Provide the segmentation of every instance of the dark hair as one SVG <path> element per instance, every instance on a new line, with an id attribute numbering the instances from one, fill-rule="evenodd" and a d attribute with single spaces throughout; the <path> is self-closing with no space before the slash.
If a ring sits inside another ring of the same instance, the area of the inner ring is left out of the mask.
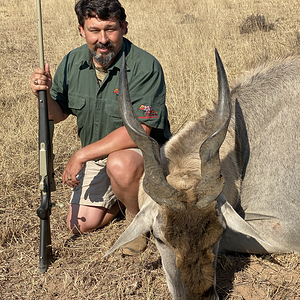
<path id="1" fill-rule="evenodd" d="M 125 10 L 122 6 L 118 0 L 79 0 L 75 6 L 75 11 L 77 15 L 79 24 L 84 28 L 84 23 L 86 18 L 98 17 L 103 20 L 109 20 L 115 17 L 119 22 L 122 27 L 125 20 L 126 22 L 126 17 Z M 127 34 L 127 29 L 126 32 Z"/>

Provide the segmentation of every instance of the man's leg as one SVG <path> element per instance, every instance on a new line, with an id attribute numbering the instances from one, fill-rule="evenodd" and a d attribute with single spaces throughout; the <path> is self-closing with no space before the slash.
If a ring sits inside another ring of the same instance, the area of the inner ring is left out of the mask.
<path id="1" fill-rule="evenodd" d="M 70 205 L 69 212 L 67 218 L 67 224 L 70 230 L 75 234 L 86 232 L 90 232 L 98 228 L 100 228 L 111 222 L 118 212 L 120 208 L 120 205 L 117 201 L 110 209 L 102 208 L 104 207 L 90 206 L 71 203 Z"/>
<path id="2" fill-rule="evenodd" d="M 107 166 L 106 170 L 111 182 L 112 189 L 117 198 L 123 203 L 131 214 L 135 215 L 139 212 L 138 201 L 138 195 L 139 185 L 140 179 L 143 174 L 144 168 L 143 158 L 138 149 L 134 150 L 127 149 L 114 152 L 109 155 L 107 161 Z"/>
<path id="3" fill-rule="evenodd" d="M 71 231 L 75 234 L 86 232 L 90 232 L 107 224 L 111 221 L 118 212 L 120 208 L 120 204 L 113 192 L 112 188 L 110 184 L 110 180 L 106 172 L 106 160 L 96 162 L 92 161 L 87 162 L 85 166 L 78 176 L 80 183 L 78 186 L 73 188 L 68 216 L 67 217 L 67 225 Z"/>
<path id="4" fill-rule="evenodd" d="M 142 155 L 140 150 L 136 149 L 133 150 L 127 149 L 125 150 L 118 151 L 109 155 L 107 161 L 107 173 L 111 181 L 111 185 L 114 193 L 117 197 L 126 207 L 126 218 L 128 222 L 132 221 L 134 216 L 138 213 L 139 209 L 138 204 L 138 197 L 139 183 L 144 170 L 144 164 Z M 147 245 L 147 237 L 143 235 L 124 246 L 123 250 L 123 254 L 128 255 L 137 255 L 143 251 L 144 251 Z"/>

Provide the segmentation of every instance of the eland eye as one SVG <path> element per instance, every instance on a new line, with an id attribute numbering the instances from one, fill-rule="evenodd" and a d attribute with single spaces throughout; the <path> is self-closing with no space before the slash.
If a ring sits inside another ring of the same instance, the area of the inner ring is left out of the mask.
<path id="1" fill-rule="evenodd" d="M 156 241 L 160 244 L 165 244 L 162 240 L 153 233 L 153 235 Z"/>

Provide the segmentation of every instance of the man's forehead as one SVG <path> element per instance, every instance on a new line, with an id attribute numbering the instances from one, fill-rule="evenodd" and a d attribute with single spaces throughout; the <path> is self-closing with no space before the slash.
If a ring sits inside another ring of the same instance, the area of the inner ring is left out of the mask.
<path id="1" fill-rule="evenodd" d="M 99 22 L 114 23 L 118 23 L 118 21 L 116 17 L 115 17 L 108 19 L 102 19 L 97 15 L 96 14 L 93 16 L 85 16 L 85 20 L 97 20 Z"/>

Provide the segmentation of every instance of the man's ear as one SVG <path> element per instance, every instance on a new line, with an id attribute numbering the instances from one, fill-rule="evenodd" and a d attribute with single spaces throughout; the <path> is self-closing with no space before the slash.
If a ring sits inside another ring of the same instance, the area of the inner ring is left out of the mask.
<path id="1" fill-rule="evenodd" d="M 80 32 L 80 35 L 84 38 L 86 38 L 84 28 L 80 25 L 78 25 L 78 28 Z"/>
<path id="2" fill-rule="evenodd" d="M 121 28 L 122 34 L 123 35 L 125 35 L 127 32 L 127 28 L 128 22 L 126 21 L 124 21 Z"/>

